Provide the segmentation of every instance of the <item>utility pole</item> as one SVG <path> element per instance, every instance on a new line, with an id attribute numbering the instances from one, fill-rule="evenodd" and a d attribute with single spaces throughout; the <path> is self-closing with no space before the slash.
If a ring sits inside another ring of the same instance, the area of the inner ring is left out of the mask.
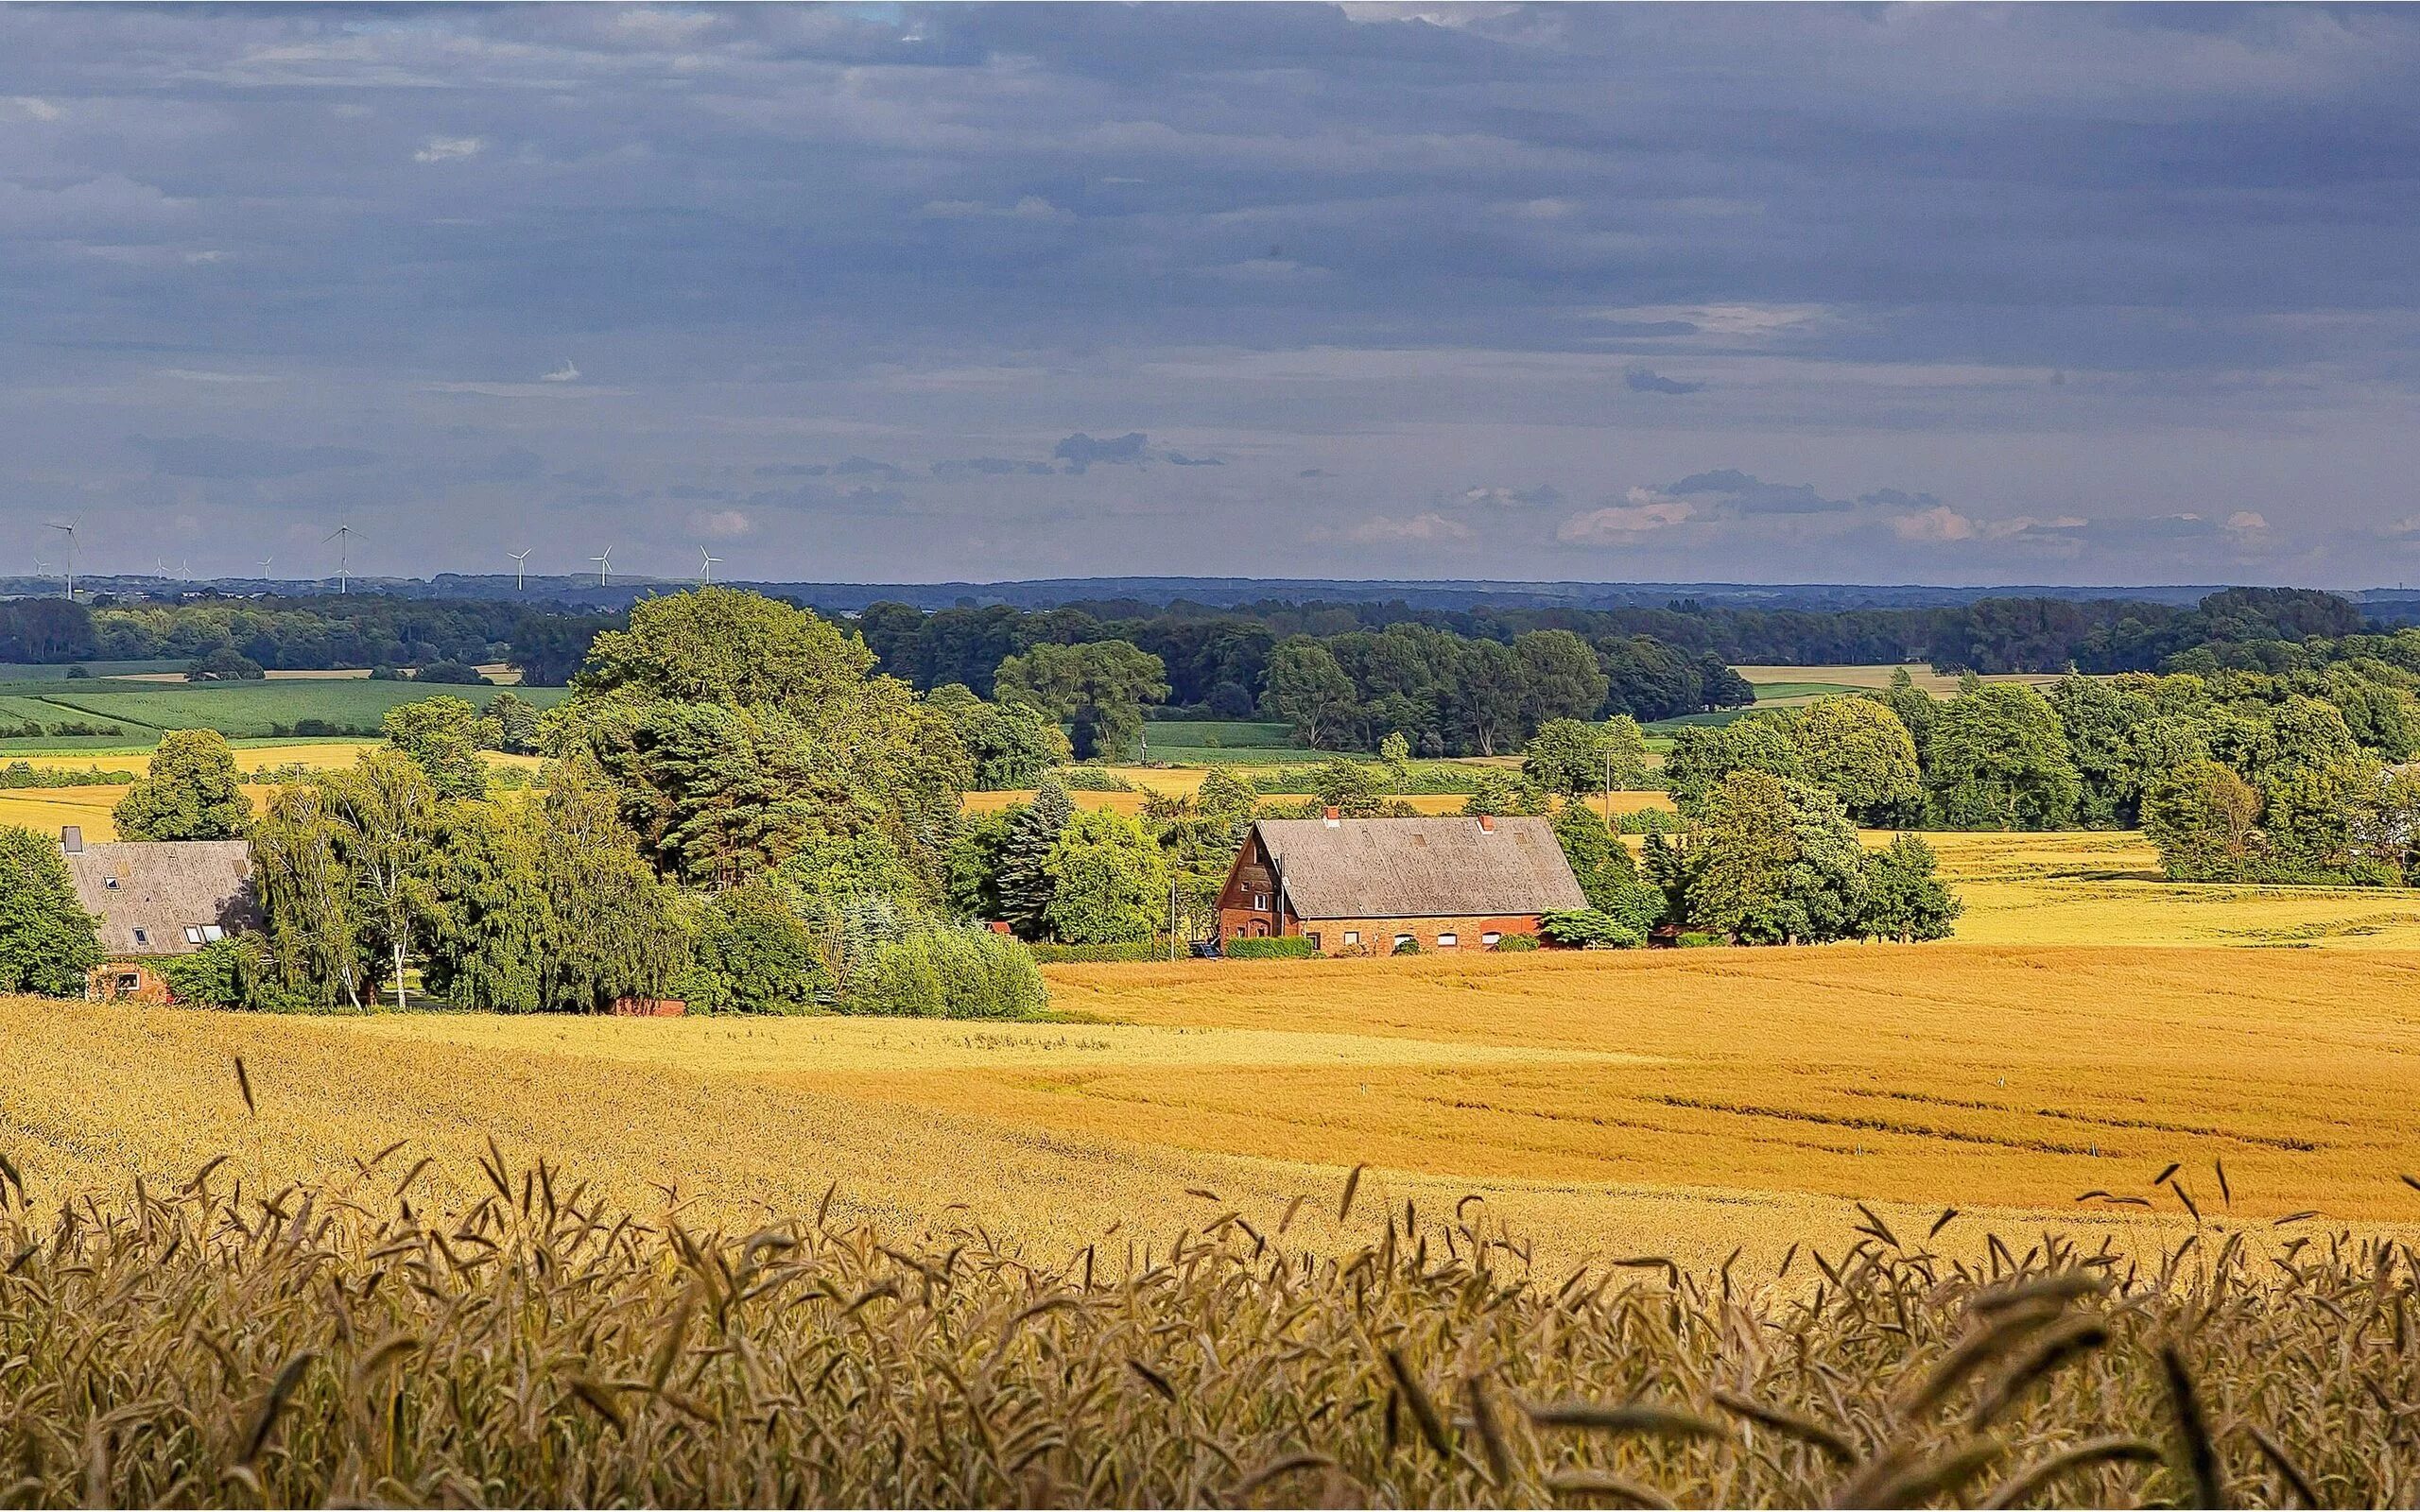
<path id="1" fill-rule="evenodd" d="M 1177 960 L 1177 922 L 1178 883 L 1172 876 L 1169 886 L 1168 912 L 1169 958 L 1172 964 Z"/>
<path id="2" fill-rule="evenodd" d="M 1611 803 L 1612 785 L 1613 751 L 1609 743 L 1604 751 L 1604 816 L 1609 831 L 1613 825 L 1613 813 Z"/>

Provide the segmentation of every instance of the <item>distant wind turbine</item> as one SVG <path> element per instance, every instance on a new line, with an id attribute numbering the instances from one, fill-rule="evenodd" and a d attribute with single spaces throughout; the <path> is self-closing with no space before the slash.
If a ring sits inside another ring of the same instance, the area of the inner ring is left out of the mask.
<path id="1" fill-rule="evenodd" d="M 527 548 L 520 552 L 506 554 L 516 561 L 515 588 L 517 593 L 523 590 L 526 558 L 534 548 Z"/>
<path id="2" fill-rule="evenodd" d="M 265 576 L 274 560 L 273 556 L 260 560 L 257 564 Z"/>
<path id="3" fill-rule="evenodd" d="M 341 525 L 328 537 L 323 539 L 323 543 L 329 541 L 339 541 L 339 573 L 340 593 L 349 593 L 349 547 L 351 532 L 349 524 Z"/>
<path id="4" fill-rule="evenodd" d="M 610 562 L 611 547 L 609 546 L 601 555 L 588 558 L 599 564 L 599 580 L 600 588 L 610 586 Z"/>
<path id="5" fill-rule="evenodd" d="M 50 523 L 46 527 L 63 532 L 65 537 L 64 572 L 66 595 L 72 603 L 75 597 L 75 575 L 76 525 L 72 524 Z"/>
<path id="6" fill-rule="evenodd" d="M 721 562 L 722 558 L 713 558 L 706 548 L 700 547 L 703 570 L 701 582 L 706 585 L 712 585 L 712 567 Z"/>

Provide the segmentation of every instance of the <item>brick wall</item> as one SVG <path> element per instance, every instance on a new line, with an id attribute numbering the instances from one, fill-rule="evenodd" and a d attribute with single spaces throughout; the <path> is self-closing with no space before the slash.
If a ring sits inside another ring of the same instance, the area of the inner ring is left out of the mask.
<path id="1" fill-rule="evenodd" d="M 1324 954 L 1391 954 L 1397 936 L 1410 935 L 1425 953 L 1440 951 L 1482 951 L 1484 935 L 1536 934 L 1540 921 L 1536 915 L 1443 918 L 1285 920 L 1282 934 L 1318 936 L 1318 950 Z M 1250 936 L 1255 921 L 1263 935 L 1280 933 L 1272 917 L 1245 910 L 1221 909 L 1220 936 L 1223 940 Z M 1456 935 L 1459 943 L 1451 947 L 1440 946 L 1440 936 Z M 1347 934 L 1358 936 L 1357 941 L 1347 942 Z"/>

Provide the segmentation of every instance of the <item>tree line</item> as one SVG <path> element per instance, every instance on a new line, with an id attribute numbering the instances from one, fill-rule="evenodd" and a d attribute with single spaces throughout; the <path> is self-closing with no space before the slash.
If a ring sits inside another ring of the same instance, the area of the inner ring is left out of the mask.
<path id="1" fill-rule="evenodd" d="M 1859 825 L 1976 831 L 2141 827 L 2157 845 L 2169 876 L 2187 880 L 2403 885 L 2420 881 L 2420 782 L 2403 767 L 2420 748 L 2420 674 L 2370 658 L 2280 674 L 2229 671 L 2065 678 L 2048 688 L 1969 679 L 1953 698 L 1936 698 L 1901 674 L 1880 694 L 1823 699 L 1802 710 L 1756 712 L 1722 727 L 1682 730 L 1662 774 L 1684 816 L 1701 813 L 1711 793 L 1737 772 L 1757 772 L 1810 784 L 1834 796 Z"/>

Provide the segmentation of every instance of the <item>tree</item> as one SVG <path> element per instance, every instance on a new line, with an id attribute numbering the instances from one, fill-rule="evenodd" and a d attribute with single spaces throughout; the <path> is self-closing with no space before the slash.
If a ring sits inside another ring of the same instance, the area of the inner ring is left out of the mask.
<path id="1" fill-rule="evenodd" d="M 973 765 L 973 788 L 984 791 L 1029 788 L 1037 785 L 1045 773 L 1071 759 L 1072 747 L 1057 722 L 1024 703 L 985 703 L 961 684 L 951 683 L 929 694 L 925 701 L 947 719 Z"/>
<path id="2" fill-rule="evenodd" d="M 1926 778 L 1931 810 L 1945 827 L 1955 829 L 2046 830 L 2067 826 L 2075 815 L 2081 788 L 2055 710 L 2038 690 L 2022 684 L 1979 682 L 1941 707 L 1931 737 Z"/>
<path id="3" fill-rule="evenodd" d="M 1480 640 L 1461 642 L 1452 654 L 1449 681 L 1442 688 L 1441 711 L 1449 728 L 1480 755 L 1495 756 L 1499 746 L 1518 739 L 1524 710 L 1529 705 L 1528 668 L 1515 649 L 1497 642 Z"/>
<path id="4" fill-rule="evenodd" d="M 541 991 L 548 1005 L 586 1012 L 607 1009 L 621 997 L 658 997 L 689 963 L 688 940 L 682 926 L 679 893 L 661 881 L 635 847 L 631 834 L 619 819 L 614 787 L 592 759 L 575 757 L 555 768 L 540 817 L 544 843 L 539 857 L 539 880 L 548 908 L 550 947 Z"/>
<path id="5" fill-rule="evenodd" d="M 262 664 L 232 647 L 222 647 L 192 662 L 185 670 L 186 680 L 194 682 L 227 680 L 260 680 L 265 679 L 266 671 Z"/>
<path id="6" fill-rule="evenodd" d="M 1595 811 L 1575 803 L 1564 803 L 1551 821 L 1557 840 L 1591 908 L 1617 919 L 1641 936 L 1662 920 L 1666 902 L 1660 889 L 1642 880 L 1628 850 Z"/>
<path id="7" fill-rule="evenodd" d="M 795 902 L 779 886 L 761 882 L 743 885 L 700 905 L 694 924 L 692 965 L 682 979 L 683 996 L 694 1012 L 795 1012 L 811 1006 L 831 985 L 813 937 Z"/>
<path id="8" fill-rule="evenodd" d="M 150 761 L 147 776 L 130 786 L 113 811 L 113 821 L 122 839 L 160 841 L 217 840 L 239 837 L 251 817 L 251 808 L 239 782 L 231 746 L 225 736 L 213 729 L 165 731 Z"/>
<path id="9" fill-rule="evenodd" d="M 1520 667 L 1521 722 L 1533 730 L 1551 720 L 1583 720 L 1594 717 L 1605 705 L 1610 682 L 1593 649 L 1578 635 L 1566 629 L 1541 629 L 1520 634 L 1512 644 Z"/>
<path id="10" fill-rule="evenodd" d="M 948 853 L 946 897 L 951 909 L 960 917 L 982 920 L 1004 919 L 1006 915 L 999 885 L 1013 825 L 1027 806 L 1015 805 L 1004 810 L 964 816 Z"/>
<path id="11" fill-rule="evenodd" d="M 321 774 L 318 780 L 331 817 L 337 821 L 336 847 L 358 901 L 357 919 L 387 961 L 397 1009 L 405 1007 L 405 963 L 413 954 L 416 930 L 437 902 L 432 882 L 437 860 L 441 798 L 419 765 L 398 750 L 364 750 L 352 767 Z"/>
<path id="12" fill-rule="evenodd" d="M 487 770 L 479 753 L 500 726 L 485 725 L 476 706 L 452 696 L 439 696 L 389 708 L 381 722 L 388 744 L 416 763 L 441 798 L 452 799 L 482 799 L 487 794 Z"/>
<path id="13" fill-rule="evenodd" d="M 1055 883 L 1046 864 L 1075 813 L 1065 789 L 1054 778 L 1046 780 L 1033 800 L 1014 817 L 1001 849 L 995 885 L 999 908 L 998 917 L 1010 923 L 1020 938 L 1038 939 L 1044 932 Z"/>
<path id="14" fill-rule="evenodd" d="M 1066 943 L 1090 944 L 1148 939 L 1166 918 L 1169 903 L 1169 877 L 1160 846 L 1135 821 L 1103 809 L 1077 813 L 1063 830 L 1044 867 L 1052 887 L 1044 919 L 1052 936 Z"/>
<path id="15" fill-rule="evenodd" d="M 596 635 L 584 667 L 573 680 L 575 691 L 594 696 L 617 693 L 684 703 L 738 706 L 769 704 L 794 712 L 821 711 L 859 697 L 874 660 L 861 642 L 831 623 L 787 603 L 738 589 L 703 587 L 641 601 L 631 611 L 629 628 Z"/>
<path id="16" fill-rule="evenodd" d="M 2135 816 L 2139 800 L 2128 734 L 2145 717 L 2144 698 L 2104 679 L 2070 674 L 2053 687 L 2048 696 L 2058 716 L 2079 781 L 2078 820 L 2089 829 L 2122 826 Z"/>
<path id="17" fill-rule="evenodd" d="M 1375 770 L 1367 763 L 1338 757 L 1329 759 L 1319 767 L 1314 778 L 1314 793 L 1321 807 L 1338 809 L 1340 818 L 1369 818 L 1377 816 L 1383 807 L 1383 796 Z"/>
<path id="18" fill-rule="evenodd" d="M 1822 698 L 1803 709 L 1789 730 L 1801 752 L 1806 780 L 1833 793 L 1858 823 L 1871 827 L 1899 827 L 1916 822 L 1921 813 L 1923 787 L 1914 742 L 1896 714 L 1879 701 L 1851 696 Z"/>
<path id="19" fill-rule="evenodd" d="M 489 685 L 491 681 L 476 666 L 452 659 L 441 659 L 423 665 L 414 673 L 413 680 L 432 684 L 475 686 Z"/>
<path id="20" fill-rule="evenodd" d="M 1295 636 L 1281 643 L 1272 650 L 1268 666 L 1265 709 L 1270 717 L 1289 723 L 1296 740 L 1311 749 L 1324 748 L 1349 730 L 1360 709 L 1355 683 L 1329 648 L 1308 636 Z"/>
<path id="21" fill-rule="evenodd" d="M 319 1006 L 331 1005 L 339 991 L 356 1010 L 374 965 L 353 876 L 342 852 L 344 826 L 332 811 L 325 785 L 316 781 L 280 789 L 251 833 L 251 867 L 283 984 L 304 993 Z"/>
<path id="22" fill-rule="evenodd" d="M 1913 742 L 1921 763 L 1925 761 L 1940 703 L 1930 693 L 1916 687 L 1907 666 L 1896 666 L 1878 699 L 1898 717 Z"/>
<path id="23" fill-rule="evenodd" d="M 488 705 L 485 718 L 493 723 L 495 734 L 495 748 L 508 754 L 527 755 L 539 751 L 541 711 L 509 689 L 498 694 Z"/>
<path id="24" fill-rule="evenodd" d="M 2177 881 L 2241 881 L 2257 877 L 2265 861 L 2265 838 L 2259 830 L 2260 798 L 2253 786 L 2225 766 L 2205 758 L 2188 763 L 2149 792 L 2141 807 L 2144 828 L 2160 854 L 2164 874 Z"/>
<path id="25" fill-rule="evenodd" d="M 1072 727 L 1074 754 L 1080 759 L 1131 757 L 1143 733 L 1142 707 L 1164 700 L 1170 693 L 1162 659 L 1123 641 L 1110 640 L 1076 645 L 1040 644 L 1001 663 L 994 680 L 996 696 L 1005 703 L 1027 705 Z"/>
<path id="26" fill-rule="evenodd" d="M 1887 848 L 1866 855 L 1866 905 L 1858 932 L 1867 937 L 1910 942 L 1948 937 L 1963 904 L 1937 876 L 1937 860 L 1930 847 L 1919 836 L 1902 833 Z"/>
<path id="27" fill-rule="evenodd" d="M 1866 913 L 1867 878 L 1863 850 L 1837 798 L 1806 783 L 1746 769 L 1730 776 L 1708 795 L 1689 841 L 1699 868 L 1685 898 L 1689 919 L 1745 943 L 1818 943 L 1853 936 Z"/>
<path id="28" fill-rule="evenodd" d="M 1487 769 L 1479 774 L 1474 791 L 1465 800 L 1461 812 L 1467 816 L 1505 816 L 1545 815 L 1550 806 L 1547 792 L 1519 773 Z"/>
<path id="29" fill-rule="evenodd" d="M 1229 766 L 1212 766 L 1206 771 L 1193 797 L 1195 812 L 1201 819 L 1218 824 L 1233 834 L 1238 833 L 1256 816 L 1259 795 L 1253 783 Z"/>
<path id="30" fill-rule="evenodd" d="M 442 817 L 443 833 L 429 887 L 436 903 L 424 936 L 424 985 L 458 1006 L 491 1012 L 532 1012 L 554 1006 L 546 998 L 550 956 L 559 949 L 540 868 L 546 841 L 538 816 L 527 804 L 478 802 L 451 805 Z"/>
<path id="31" fill-rule="evenodd" d="M 1644 784 L 1646 771 L 1644 737 L 1634 718 L 1621 714 L 1596 726 L 1574 719 L 1552 719 L 1539 726 L 1524 749 L 1523 777 L 1549 792 L 1575 798 L 1613 788 L 1625 790 Z"/>
<path id="32" fill-rule="evenodd" d="M 86 990 L 91 970 L 106 958 L 96 936 L 97 919 L 80 905 L 57 840 L 28 828 L 0 825 L 0 994 L 29 993 L 59 997 L 81 996 Z"/>
<path id="33" fill-rule="evenodd" d="M 1804 776 L 1804 753 L 1791 733 L 1789 716 L 1778 713 L 1752 713 L 1720 726 L 1685 726 L 1676 732 L 1674 748 L 1666 757 L 1662 777 L 1683 814 L 1693 815 L 1715 788 L 1735 772 L 1751 771 L 1797 779 Z"/>

